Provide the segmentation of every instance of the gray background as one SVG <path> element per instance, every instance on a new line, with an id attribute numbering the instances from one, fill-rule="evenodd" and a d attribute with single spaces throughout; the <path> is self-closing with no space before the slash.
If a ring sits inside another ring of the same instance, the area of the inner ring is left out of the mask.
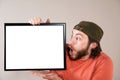
<path id="1" fill-rule="evenodd" d="M 33 75 L 32 75 L 30 71 L 10 71 L 8 72 L 3 70 L 4 66 L 4 31 L 3 26 L 4 28 L 4 23 L 9 22 L 28 22 L 28 20 L 34 17 L 40 17 L 44 20 L 46 20 L 48 18 L 52 19 L 51 20 L 51 22 L 66 22 L 67 24 L 67 42 L 70 38 L 70 37 L 73 26 L 80 22 L 80 21 L 85 20 L 92 21 L 96 23 L 102 27 L 105 33 L 103 38 L 101 41 L 102 48 L 104 52 L 105 52 L 112 58 L 114 65 L 114 76 L 113 80 L 119 80 L 120 78 L 119 74 L 120 72 L 120 67 L 119 69 L 120 63 L 119 65 L 120 57 L 120 45 L 119 40 L 120 42 L 120 35 L 119 37 L 120 31 L 120 0 L 0 0 L 0 80 L 41 80 L 41 78 L 37 76 Z"/>

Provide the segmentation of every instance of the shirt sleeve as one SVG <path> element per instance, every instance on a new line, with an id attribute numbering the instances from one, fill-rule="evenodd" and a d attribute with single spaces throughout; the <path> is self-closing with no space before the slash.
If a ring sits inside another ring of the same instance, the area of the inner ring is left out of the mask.
<path id="1" fill-rule="evenodd" d="M 99 61 L 96 65 L 95 70 L 94 72 L 91 80 L 112 80 L 113 76 L 113 64 L 111 59 L 110 58 L 104 59 L 103 57 L 103 59 Z"/>

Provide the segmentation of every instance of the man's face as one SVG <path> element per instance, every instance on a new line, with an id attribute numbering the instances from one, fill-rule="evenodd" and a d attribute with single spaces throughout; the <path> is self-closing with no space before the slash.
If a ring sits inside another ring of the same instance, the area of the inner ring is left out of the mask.
<path id="1" fill-rule="evenodd" d="M 73 28 L 71 39 L 68 44 L 69 49 L 70 47 L 69 51 L 69 55 L 70 59 L 75 60 L 80 59 L 87 55 L 88 53 L 89 43 L 88 45 L 89 40 L 87 35 L 84 33 L 78 30 L 74 29 Z"/>

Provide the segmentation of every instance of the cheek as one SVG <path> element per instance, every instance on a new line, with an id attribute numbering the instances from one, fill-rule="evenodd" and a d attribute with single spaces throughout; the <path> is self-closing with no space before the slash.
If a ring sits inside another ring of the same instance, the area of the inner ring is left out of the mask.
<path id="1" fill-rule="evenodd" d="M 86 43 L 84 42 L 80 42 L 76 44 L 75 43 L 74 48 L 77 52 L 78 51 L 82 50 L 86 48 Z"/>

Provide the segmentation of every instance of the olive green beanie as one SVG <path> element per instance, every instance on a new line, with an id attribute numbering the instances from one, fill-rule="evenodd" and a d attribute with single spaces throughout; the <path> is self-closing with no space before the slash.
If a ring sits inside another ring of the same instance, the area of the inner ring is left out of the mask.
<path id="1" fill-rule="evenodd" d="M 99 42 L 101 39 L 103 35 L 103 30 L 96 24 L 92 22 L 88 21 L 81 21 L 80 23 L 76 25 L 73 29 L 79 30 L 83 32 L 93 39 Z"/>

